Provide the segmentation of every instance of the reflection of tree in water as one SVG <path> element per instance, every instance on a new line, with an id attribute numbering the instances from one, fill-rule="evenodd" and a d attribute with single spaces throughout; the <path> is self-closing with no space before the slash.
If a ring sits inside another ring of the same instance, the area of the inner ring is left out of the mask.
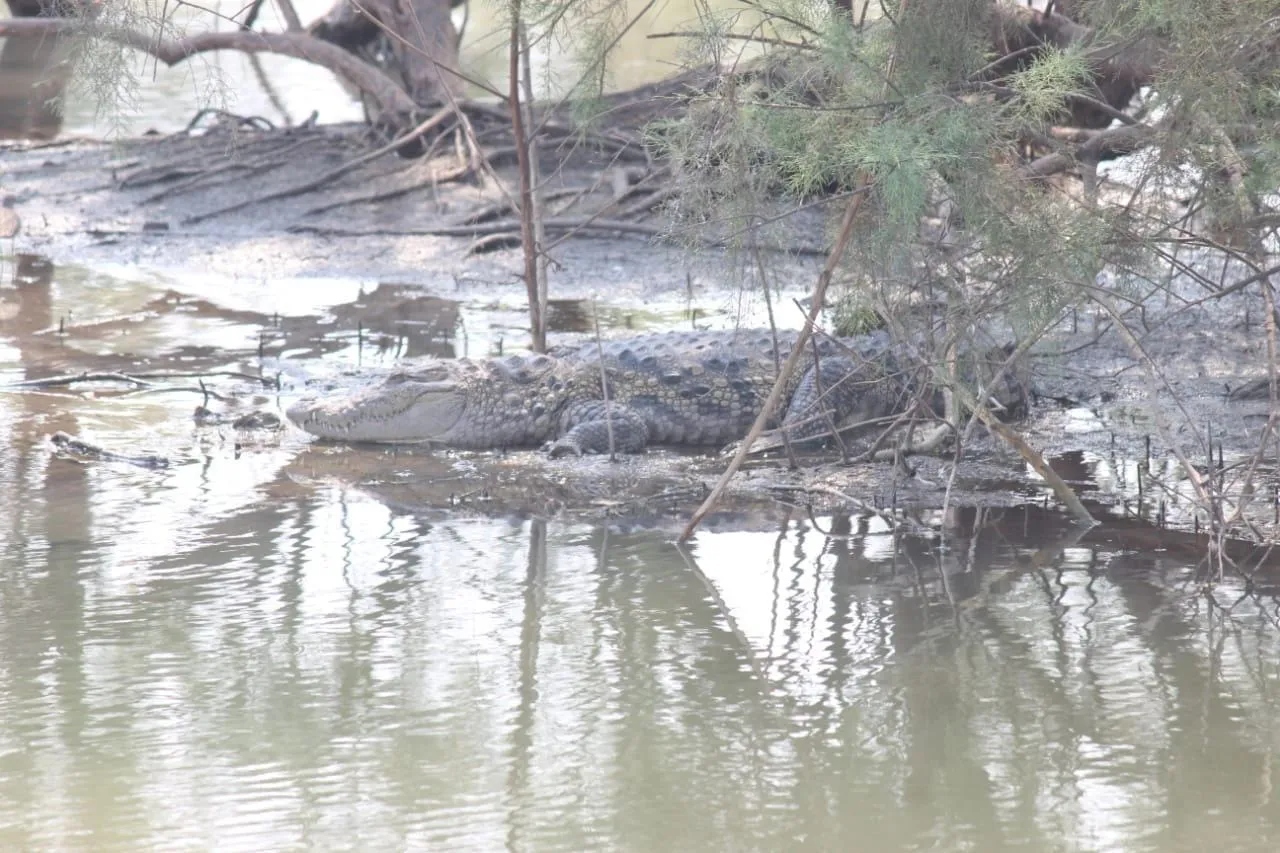
<path id="1" fill-rule="evenodd" d="M 1177 805 L 1201 800 L 1165 783 L 1170 779 L 1211 786 L 1196 766 L 1210 754 L 1235 755 L 1259 769 L 1214 792 L 1215 808 L 1232 813 L 1231 802 L 1273 801 L 1262 768 L 1270 761 L 1248 742 L 1248 729 L 1275 717 L 1263 683 L 1255 678 L 1216 692 L 1210 685 L 1221 649 L 1204 649 L 1176 674 L 1165 675 L 1158 661 L 1185 659 L 1184 641 L 1203 630 L 1203 614 L 1177 618 L 1178 582 L 1192 576 L 1187 564 L 1152 556 L 1140 571 L 1123 552 L 1080 547 L 1068 557 L 1040 537 L 1058 525 L 1052 514 L 1033 510 L 991 514 L 969 510 L 957 519 L 956 536 L 942 553 L 919 541 L 872 559 L 858 550 L 865 535 L 856 519 L 838 519 L 806 566 L 799 551 L 781 547 L 774 560 L 784 582 L 775 587 L 773 640 L 762 640 L 782 659 L 766 665 L 775 683 L 796 693 L 785 717 L 807 721 L 791 733 L 805 769 L 795 800 L 831 837 L 809 837 L 816 849 L 829 849 L 851 836 L 884 841 L 882 849 L 911 844 L 923 827 L 987 850 L 1007 845 L 1039 849 L 1107 820 L 1129 829 L 1168 826 L 1173 841 Z M 1276 629 L 1257 609 L 1247 607 L 1239 622 L 1259 628 L 1242 653 L 1276 664 L 1274 646 L 1262 640 Z M 1173 709 L 1199 717 L 1194 750 L 1172 755 L 1167 721 Z M 1239 702 L 1240 689 L 1261 700 L 1246 726 L 1225 723 L 1226 708 Z M 1150 849 L 1195 849 L 1208 835 L 1202 835 Z M 1079 768 L 1093 759 L 1090 792 L 1080 788 Z M 1110 801 L 1080 807 L 1091 796 Z M 803 542 L 793 530 L 790 546 Z M 1092 814 L 1113 806 L 1116 814 Z"/>
<path id="2" fill-rule="evenodd" d="M 425 294 L 419 287 L 383 284 L 354 301 L 332 307 L 328 316 L 279 316 L 251 310 L 231 309 L 206 299 L 193 298 L 173 289 L 162 293 L 132 313 L 90 323 L 80 323 L 73 318 L 47 316 L 51 302 L 50 287 L 56 276 L 56 267 L 37 256 L 19 256 L 19 290 L 8 295 L 0 289 L 0 308 L 13 301 L 18 307 L 6 309 L 3 333 L 19 343 L 28 372 L 34 377 L 69 371 L 126 372 L 136 369 L 212 370 L 234 365 L 246 371 L 254 369 L 261 355 L 289 353 L 291 357 L 315 358 L 357 345 L 401 357 L 426 355 L 454 357 L 453 340 L 461 324 L 459 303 Z M 159 324 L 174 314 L 211 323 L 247 327 L 259 344 L 236 348 L 176 340 Z M 121 348 L 133 341 L 145 341 L 149 350 L 133 352 Z M 109 352 L 87 352 L 86 343 L 109 344 Z M 32 309 L 38 301 L 44 312 Z"/>
<path id="3" fill-rule="evenodd" d="M 195 795 L 186 765 L 158 763 L 146 723 L 171 712 L 186 722 L 167 737 L 210 778 L 207 791 L 245 790 L 235 768 L 286 768 L 291 794 L 282 802 L 281 830 L 339 819 L 391 850 L 397 837 L 440 837 L 464 818 L 471 832 L 520 848 L 845 849 L 957 848 L 1051 850 L 1060 839 L 1143 839 L 1137 850 L 1198 850 L 1210 826 L 1218 839 L 1266 843 L 1276 808 L 1267 780 L 1275 712 L 1268 679 L 1280 666 L 1273 635 L 1252 599 L 1209 632 L 1204 599 L 1180 592 L 1191 568 L 1162 554 L 1134 556 L 1104 540 L 1061 545 L 1057 517 L 1034 509 L 953 513 L 947 544 L 902 538 L 895 549 L 863 518 L 820 519 L 825 536 L 808 523 L 776 519 L 778 533 L 759 536 L 759 520 L 741 515 L 700 536 L 685 562 L 664 533 L 603 525 L 426 517 L 280 479 L 251 504 L 191 525 L 180 549 L 148 558 L 125 586 L 101 588 L 101 551 L 51 565 L 75 587 L 0 585 L 0 683 L 38 726 L 74 714 L 68 779 L 97 778 L 88 756 L 104 754 L 103 732 L 129 766 L 113 778 L 109 802 L 143 808 L 160 788 Z M 37 689 L 47 647 L 69 649 L 54 693 Z M 39 808 L 39 776 L 9 799 Z M 93 800 L 85 785 L 61 793 L 63 803 Z M 83 536 L 98 543 L 113 532 L 89 525 Z M 744 596 L 734 577 L 763 577 Z"/>
<path id="4" fill-rule="evenodd" d="M 461 323 L 459 302 L 428 295 L 418 285 L 380 284 L 372 292 L 362 295 L 353 302 L 335 305 L 328 310 L 328 316 L 277 316 L 251 311 L 231 310 L 204 299 L 193 299 L 175 291 L 169 291 L 147 304 L 147 311 L 157 316 L 177 311 L 207 319 L 261 328 L 263 351 L 272 354 L 287 352 L 296 357 L 312 358 L 350 347 L 352 343 L 381 352 L 391 351 L 396 358 L 423 356 L 451 358 L 455 355 L 453 341 Z M 184 357 L 192 355 L 188 347 Z"/>
<path id="5" fill-rule="evenodd" d="M 63 38 L 52 33 L 36 36 L 9 36 L 4 38 L 0 53 L 0 139 L 26 139 L 43 140 L 55 138 L 61 128 L 63 119 L 56 105 L 69 79 L 70 66 L 64 63 Z M 38 0 L 7 0 L 13 17 L 33 17 L 52 12 L 56 16 L 55 4 Z"/>
<path id="6" fill-rule="evenodd" d="M 461 325 L 459 302 L 428 295 L 418 285 L 381 283 L 372 291 L 354 302 L 335 306 L 331 310 L 335 328 L 327 333 L 364 331 L 370 345 L 382 349 L 393 349 L 397 357 L 431 356 L 451 359 L 456 353 L 453 341 Z M 289 331 L 291 339 L 298 337 L 298 332 Z"/>

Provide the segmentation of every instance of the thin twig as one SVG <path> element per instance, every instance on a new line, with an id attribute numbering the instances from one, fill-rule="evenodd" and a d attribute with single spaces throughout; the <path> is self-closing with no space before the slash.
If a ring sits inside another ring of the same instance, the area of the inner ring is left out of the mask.
<path id="1" fill-rule="evenodd" d="M 814 51 L 818 49 L 815 45 L 804 42 L 798 42 L 777 38 L 738 33 L 717 33 L 714 38 L 722 38 Z M 655 33 L 647 35 L 646 39 L 691 38 L 707 40 L 708 34 L 704 32 L 690 31 L 673 31 L 671 32 Z"/>
<path id="2" fill-rule="evenodd" d="M 548 257 L 544 249 L 546 240 L 544 222 L 543 195 L 540 183 L 540 164 L 537 147 L 535 143 L 529 152 L 528 169 L 530 184 L 528 197 L 529 205 L 527 212 L 522 210 L 522 219 L 526 212 L 533 226 L 533 243 L 531 247 L 535 257 L 538 310 L 537 315 L 543 326 L 540 335 L 544 348 L 545 344 L 549 293 L 549 268 Z M 532 78 L 531 50 L 528 35 L 528 29 L 522 20 L 519 30 L 523 96 L 522 103 L 516 105 L 523 111 L 526 127 L 534 127 L 534 96 Z M 517 145 L 523 140 L 517 139 Z"/>
<path id="3" fill-rule="evenodd" d="M 823 307 L 827 288 L 852 236 L 854 225 L 866 193 L 859 192 L 848 201 L 841 225 L 824 267 L 815 284 L 811 299 L 808 321 L 798 334 L 795 344 L 756 419 L 727 468 L 700 507 L 696 510 L 678 539 L 683 542 L 690 537 L 706 515 L 717 503 L 734 474 L 740 468 L 752 445 L 779 404 L 788 377 L 793 373 L 801 358 L 812 327 Z M 862 184 L 864 191 L 872 186 L 869 178 L 864 178 Z"/>
<path id="4" fill-rule="evenodd" d="M 519 186 L 520 235 L 524 261 L 524 274 L 531 328 L 531 349 L 535 352 L 544 352 L 546 348 L 546 329 L 541 310 L 542 302 L 539 291 L 536 236 L 534 225 L 533 179 L 530 159 L 538 154 L 533 145 L 531 135 L 526 135 L 525 122 L 521 105 L 520 80 L 521 31 L 524 26 L 522 0 L 513 0 L 510 12 L 511 16 L 509 45 L 509 85 L 508 104 L 511 125 L 517 151 Z"/>
<path id="5" fill-rule="evenodd" d="M 592 318 L 599 362 L 601 385 L 601 392 L 605 410 L 606 428 L 610 462 L 616 462 L 615 445 L 611 404 L 608 381 L 608 377 L 606 368 L 596 300 L 592 297 L 591 304 Z"/>

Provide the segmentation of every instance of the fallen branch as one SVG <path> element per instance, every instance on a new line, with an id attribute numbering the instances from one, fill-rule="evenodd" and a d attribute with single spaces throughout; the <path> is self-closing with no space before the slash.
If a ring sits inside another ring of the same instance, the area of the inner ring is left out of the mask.
<path id="1" fill-rule="evenodd" d="M 315 216 L 341 207 L 382 202 L 410 194 L 419 190 L 434 188 L 462 179 L 474 174 L 474 169 L 469 165 L 464 163 L 450 168 L 438 170 L 432 169 L 427 177 L 414 183 L 372 193 L 340 199 L 308 209 L 302 216 Z"/>
<path id="2" fill-rule="evenodd" d="M 362 230 L 299 225 L 288 228 L 290 233 L 310 233 L 328 236 L 440 236 L 477 237 L 495 234 L 520 233 L 520 222 L 513 220 L 503 220 L 495 222 L 426 228 L 386 229 L 374 229 Z M 611 219 L 590 220 L 586 219 L 547 219 L 544 224 L 550 230 L 585 229 L 659 236 L 666 234 L 667 230 L 661 227 Z"/>
<path id="3" fill-rule="evenodd" d="M 173 183 L 142 200 L 140 204 L 150 204 L 161 200 L 175 193 L 188 191 L 235 172 L 243 172 L 238 177 L 243 178 L 286 165 L 293 159 L 284 156 L 308 144 L 325 141 L 323 136 L 317 135 L 306 137 L 251 161 L 243 160 L 235 161 L 211 168 L 205 167 Z"/>
<path id="4" fill-rule="evenodd" d="M 1022 167 L 1022 173 L 1025 177 L 1038 180 L 1050 177 L 1073 167 L 1078 163 L 1097 163 L 1118 158 L 1139 151 L 1154 140 L 1154 133 L 1151 127 L 1144 125 L 1121 125 L 1107 130 L 1093 132 L 1071 153 L 1059 151 L 1044 155 Z"/>
<path id="5" fill-rule="evenodd" d="M 832 437 L 841 437 L 845 434 L 860 431 L 868 427 L 883 424 L 890 424 L 890 431 L 904 420 L 899 413 L 885 417 L 873 418 L 840 426 L 828 434 Z M 759 456 L 779 449 L 783 449 L 785 445 L 784 438 L 786 430 L 778 428 L 763 433 L 749 453 L 753 456 Z M 793 427 L 797 427 L 829 417 L 829 412 L 823 412 L 789 425 Z"/>
<path id="6" fill-rule="evenodd" d="M 513 205 L 510 200 L 502 200 L 484 206 L 468 214 L 458 222 L 459 227 L 472 226 L 491 222 L 508 215 L 518 213 L 518 206 Z M 544 191 L 543 195 L 544 201 L 553 201 L 578 196 L 582 193 L 582 189 L 575 187 L 570 187 L 551 191 Z"/>
<path id="7" fill-rule="evenodd" d="M 823 494 L 836 499 L 856 510 L 874 515 L 882 520 L 893 530 L 905 529 L 918 536 L 932 536 L 934 532 L 931 528 L 905 515 L 899 516 L 875 506 L 870 503 L 830 487 L 816 484 L 804 487 L 803 492 L 808 493 L 816 493 Z"/>
<path id="8" fill-rule="evenodd" d="M 55 376 L 41 379 L 26 380 L 2 386 L 8 389 L 26 388 L 31 389 L 42 389 L 60 387 L 64 387 L 83 382 L 120 382 L 134 385 L 138 387 L 151 387 L 151 383 L 140 378 L 114 372 L 112 373 L 87 373 Z"/>
<path id="9" fill-rule="evenodd" d="M 307 193 L 320 188 L 339 177 L 400 147 L 419 138 L 455 114 L 454 107 L 445 107 L 412 129 L 383 146 L 353 159 L 323 174 L 317 178 L 299 185 L 254 198 L 249 198 L 211 211 L 186 218 L 184 224 L 194 224 L 257 204 L 284 199 Z"/>
<path id="10" fill-rule="evenodd" d="M 433 228 L 383 229 L 350 229 L 303 225 L 290 226 L 287 233 L 305 233 L 331 237 L 410 236 L 443 236 L 476 238 L 488 235 L 511 235 L 519 239 L 519 222 L 509 220 L 470 226 L 444 226 Z M 544 227 L 549 231 L 578 231 L 624 233 L 661 237 L 670 233 L 668 228 L 612 219 L 549 219 L 544 221 Z M 790 255 L 822 256 L 828 254 L 824 250 L 806 247 L 778 246 L 761 246 L 762 250 L 784 252 Z M 693 238 L 698 245 L 713 248 L 727 248 L 732 246 L 731 241 L 713 238 Z"/>

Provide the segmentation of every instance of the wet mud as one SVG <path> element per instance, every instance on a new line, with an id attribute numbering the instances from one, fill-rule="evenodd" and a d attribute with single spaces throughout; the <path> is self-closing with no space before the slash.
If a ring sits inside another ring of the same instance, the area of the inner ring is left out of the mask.
<path id="1" fill-rule="evenodd" d="M 680 516 L 698 503 L 727 461 L 720 454 L 655 451 L 631 460 L 550 460 L 537 453 L 458 454 L 443 449 L 335 447 L 311 443 L 292 429 L 235 430 L 234 421 L 261 412 L 279 413 L 308 385 L 340 386 L 356 373 L 390 367 L 405 358 L 497 355 L 523 349 L 527 334 L 515 250 L 470 255 L 467 237 L 396 234 L 397 224 L 454 222 L 462 212 L 493 201 L 494 189 L 457 184 L 376 203 L 352 202 L 397 164 L 369 164 L 318 196 L 287 198 L 222 216 L 201 218 L 246 193 L 269 193 L 362 151 L 359 128 L 339 128 L 284 139 L 178 138 L 106 145 L 80 142 L 10 144 L 0 155 L 0 177 L 24 222 L 19 255 L 5 266 L 0 308 L 5 337 L 17 353 L 5 370 L 18 383 L 71 373 L 141 375 L 159 370 L 185 374 L 143 385 L 105 381 L 39 391 L 51 409 L 91 395 L 95 402 L 181 396 L 190 406 L 165 405 L 155 417 L 179 418 L 186 432 L 169 427 L 80 436 L 124 457 L 156 452 L 180 464 L 197 462 L 210 442 L 230 444 L 237 454 L 281 453 L 290 458 L 282 477 L 363 490 L 398 505 L 456 512 Z M 1268 427 L 1269 403 L 1238 392 L 1265 377 L 1266 344 L 1248 291 L 1210 299 L 1191 281 L 1136 301 L 1132 319 L 1166 383 L 1154 389 L 1106 318 L 1083 310 L 1070 312 L 1033 354 L 1035 409 L 1019 430 L 1099 513 L 1194 535 L 1206 521 L 1170 448 L 1161 445 L 1152 412 L 1167 420 L 1182 452 L 1229 490 L 1247 472 L 1266 496 L 1253 502 L 1251 535 L 1272 538 L 1275 527 L 1276 453 L 1258 450 Z M 616 235 L 566 241 L 558 249 L 550 315 L 555 342 L 581 341 L 599 320 L 604 334 L 768 324 L 758 285 L 720 250 L 693 252 L 664 243 Z M 1047 490 L 1021 460 L 977 429 L 959 466 L 932 457 L 912 460 L 913 474 L 887 464 L 844 466 L 831 454 L 805 457 L 798 471 L 778 457 L 758 459 L 735 481 L 730 500 L 751 505 L 835 506 L 859 502 L 893 511 L 948 505 L 1000 507 L 1045 503 Z M 807 290 L 815 271 L 811 257 L 777 257 L 775 277 L 784 307 Z M 201 150 L 218 154 L 229 175 L 166 192 L 191 177 L 179 167 Z M 820 247 L 823 230 L 817 211 L 793 224 L 798 246 Z M 231 166 L 266 156 L 275 166 L 249 176 Z M 591 169 L 562 170 L 563 188 L 587 182 Z M 370 233 L 356 237 L 326 237 L 324 222 Z M 135 278 L 127 299 L 92 293 Z M 800 322 L 800 311 L 787 309 L 776 319 L 786 327 Z M 162 447 L 144 447 L 148 431 Z M 295 144 L 297 156 L 275 156 Z"/>

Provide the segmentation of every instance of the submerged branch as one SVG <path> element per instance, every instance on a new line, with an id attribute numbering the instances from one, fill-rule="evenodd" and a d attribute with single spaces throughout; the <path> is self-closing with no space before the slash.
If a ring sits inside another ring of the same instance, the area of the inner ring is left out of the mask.
<path id="1" fill-rule="evenodd" d="M 61 451 L 72 455 L 98 461 L 121 462 L 145 468 L 158 469 L 169 467 L 170 461 L 165 457 L 153 454 L 135 455 L 120 454 L 58 430 L 49 438 L 53 445 Z"/>

